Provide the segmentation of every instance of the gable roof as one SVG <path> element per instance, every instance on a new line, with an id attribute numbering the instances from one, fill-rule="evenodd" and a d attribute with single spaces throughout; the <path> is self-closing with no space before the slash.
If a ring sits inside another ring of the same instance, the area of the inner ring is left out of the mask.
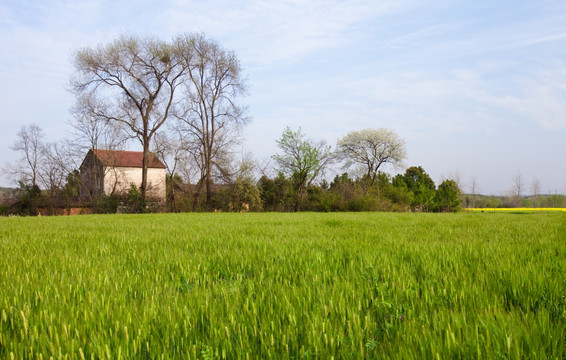
<path id="1" fill-rule="evenodd" d="M 106 150 L 94 149 L 90 150 L 104 166 L 119 167 L 123 167 L 142 168 L 143 156 L 143 152 L 133 151 L 127 151 L 111 150 L 113 151 Z M 149 155 L 148 168 L 160 168 L 165 169 L 165 166 L 154 154 L 150 153 Z"/>

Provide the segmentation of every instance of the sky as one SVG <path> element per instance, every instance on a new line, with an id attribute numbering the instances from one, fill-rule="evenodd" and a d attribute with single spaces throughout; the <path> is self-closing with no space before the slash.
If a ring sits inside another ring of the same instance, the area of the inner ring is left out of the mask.
<path id="1" fill-rule="evenodd" d="M 337 140 L 352 131 L 370 128 L 389 128 L 405 140 L 407 149 L 406 166 L 422 166 L 438 185 L 444 178 L 457 178 L 464 191 L 470 191 L 472 182 L 476 183 L 476 192 L 493 195 L 506 195 L 513 189 L 513 177 L 521 173 L 526 194 L 536 179 L 543 193 L 566 193 L 566 2 L 555 0 L 395 0 L 372 1 L 352 0 L 282 0 L 276 1 L 242 0 L 181 1 L 115 0 L 0 0 L 0 170 L 17 161 L 19 155 L 11 149 L 22 126 L 36 124 L 45 131 L 47 141 L 57 142 L 69 135 L 70 109 L 75 99 L 69 91 L 69 81 L 74 72 L 71 57 L 78 49 L 105 44 L 124 34 L 152 36 L 168 41 L 178 34 L 202 32 L 237 54 L 246 75 L 250 94 L 241 101 L 248 105 L 252 120 L 243 131 L 243 152 L 263 160 L 278 152 L 276 141 L 286 126 L 301 130 L 314 140 L 324 140 L 334 147 Z M 0 186 L 14 186 L 14 182 L 0 175 Z M 393 175 L 403 169 L 383 168 Z"/>

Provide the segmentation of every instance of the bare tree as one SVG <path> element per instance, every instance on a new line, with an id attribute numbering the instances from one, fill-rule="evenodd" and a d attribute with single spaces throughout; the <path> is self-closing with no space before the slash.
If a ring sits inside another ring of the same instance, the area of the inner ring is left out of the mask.
<path id="1" fill-rule="evenodd" d="M 512 177 L 512 187 L 509 194 L 509 199 L 508 197 L 509 202 L 512 207 L 520 207 L 522 204 L 522 200 L 524 184 L 522 173 L 518 169 Z"/>
<path id="2" fill-rule="evenodd" d="M 101 194 L 97 191 L 93 192 L 91 188 L 93 184 L 99 184 L 102 177 L 113 171 L 113 167 L 106 167 L 99 161 L 82 162 L 89 150 L 102 149 L 108 151 L 122 150 L 129 139 L 126 129 L 122 122 L 111 121 L 96 114 L 103 113 L 102 108 L 103 104 L 95 102 L 95 99 L 91 96 L 80 96 L 71 111 L 73 117 L 69 124 L 71 128 L 70 138 L 63 144 L 64 146 L 58 148 L 60 154 L 59 159 L 66 159 L 60 163 L 64 166 L 66 166 L 69 173 L 73 173 L 77 169 L 82 166 L 89 166 L 93 168 L 86 170 L 90 176 L 87 184 L 83 182 L 84 173 L 75 179 L 78 185 L 81 189 L 80 193 L 82 197 L 87 197 L 92 201 L 96 201 Z M 118 179 L 115 175 L 113 178 Z M 106 170 L 106 174 L 102 173 Z"/>
<path id="3" fill-rule="evenodd" d="M 233 172 L 236 178 L 248 179 L 252 183 L 257 176 L 257 173 L 262 170 L 259 170 L 259 165 L 258 161 L 254 158 L 253 154 L 249 152 L 243 152 L 240 157 L 236 163 L 236 168 Z"/>
<path id="4" fill-rule="evenodd" d="M 178 176 L 177 173 L 178 168 L 186 168 L 189 160 L 187 154 L 186 146 L 180 138 L 170 135 L 176 133 L 160 132 L 155 134 L 154 148 L 154 152 L 166 166 L 166 168 L 168 179 L 166 190 L 167 190 L 167 197 L 171 211 L 176 211 L 175 204 L 175 186 L 178 185 L 176 180 Z"/>
<path id="5" fill-rule="evenodd" d="M 41 187 L 50 193 L 50 195 L 55 196 L 55 193 L 64 186 L 65 180 L 68 174 L 67 168 L 64 163 L 66 152 L 56 143 L 46 143 L 43 148 L 43 157 L 39 167 L 40 170 L 38 174 Z"/>
<path id="6" fill-rule="evenodd" d="M 522 174 L 520 170 L 517 170 L 515 174 L 514 174 L 512 178 L 513 182 L 513 190 L 515 195 L 519 198 L 521 198 L 524 186 Z"/>
<path id="7" fill-rule="evenodd" d="M 44 155 L 45 146 L 44 138 L 45 136 L 43 130 L 36 125 L 29 125 L 21 128 L 17 135 L 17 139 L 11 149 L 20 153 L 21 157 L 17 164 L 8 164 L 7 171 L 12 177 L 15 180 L 29 186 L 34 187 L 38 186 L 41 162 Z"/>
<path id="8" fill-rule="evenodd" d="M 43 190 L 44 196 L 44 201 L 43 205 L 46 206 L 48 211 L 52 214 L 54 209 L 63 205 L 64 189 L 66 182 L 71 171 L 68 170 L 67 161 L 68 152 L 65 147 L 56 143 L 45 143 L 43 149 L 43 153 L 42 160 L 39 166 L 38 178 L 40 186 Z"/>
<path id="9" fill-rule="evenodd" d="M 153 152 L 158 155 L 159 158 L 165 165 L 169 176 L 173 176 L 177 170 L 177 166 L 186 161 L 186 146 L 183 144 L 181 139 L 175 138 L 166 132 L 161 132 L 155 134 L 154 148 Z"/>
<path id="10" fill-rule="evenodd" d="M 442 180 L 453 180 L 456 184 L 459 191 L 460 192 L 462 192 L 462 190 L 464 187 L 462 177 L 463 179 L 463 176 L 460 170 L 455 170 L 445 179 Z"/>
<path id="11" fill-rule="evenodd" d="M 246 87 L 239 61 L 234 53 L 224 49 L 215 42 L 202 35 L 185 35 L 177 39 L 178 46 L 184 49 L 192 49 L 183 52 L 184 56 L 184 65 L 187 70 L 187 81 L 184 88 L 185 92 L 185 100 L 182 105 L 182 110 L 178 115 L 180 127 L 192 158 L 199 167 L 201 175 L 199 182 L 204 187 L 206 194 L 206 205 L 208 209 L 211 204 L 211 186 L 216 178 L 224 178 L 229 174 L 226 166 L 230 161 L 232 147 L 237 144 L 239 128 L 249 120 L 245 114 L 246 108 L 235 101 L 240 97 L 246 94 Z"/>
<path id="12" fill-rule="evenodd" d="M 401 166 L 406 157 L 405 143 L 397 134 L 390 130 L 382 128 L 380 129 L 367 129 L 351 132 L 337 141 L 337 153 L 340 158 L 345 161 L 345 167 L 347 168 L 355 164 L 365 169 L 368 177 L 374 182 L 381 166 L 388 163 L 397 166 Z"/>
<path id="13" fill-rule="evenodd" d="M 472 198 L 471 207 L 474 208 L 476 204 L 476 197 L 478 190 L 478 185 L 476 176 L 471 176 L 470 181 L 470 189 Z"/>
<path id="14" fill-rule="evenodd" d="M 74 106 L 71 110 L 73 118 L 69 123 L 72 129 L 70 142 L 72 147 L 83 155 L 91 149 L 117 150 L 122 149 L 128 138 L 122 122 L 108 121 L 108 119 L 97 115 L 104 112 L 100 103 L 96 103 L 94 98 L 88 96 L 84 96 L 78 98 Z"/>
<path id="15" fill-rule="evenodd" d="M 21 192 L 19 196 L 27 212 L 31 215 L 37 215 L 38 198 L 41 194 L 40 185 L 42 176 L 41 175 L 42 168 L 45 157 L 46 144 L 44 141 L 44 131 L 36 125 L 29 125 L 21 128 L 17 135 L 17 139 L 10 149 L 20 153 L 20 158 L 18 162 L 14 164 L 6 164 L 5 172 L 13 180 L 19 183 Z"/>
<path id="16" fill-rule="evenodd" d="M 540 194 L 541 189 L 541 185 L 539 180 L 537 178 L 533 177 L 530 187 L 532 193 L 533 201 L 533 207 L 537 208 L 537 199 Z"/>
<path id="17" fill-rule="evenodd" d="M 94 118 L 123 124 L 127 128 L 130 135 L 138 139 L 143 149 L 141 195 L 145 198 L 147 187 L 147 171 L 149 160 L 151 142 L 155 134 L 168 118 L 175 102 L 175 93 L 185 74 L 185 63 L 181 59 L 179 52 L 183 50 L 175 45 L 150 38 L 140 38 L 133 36 L 123 36 L 108 44 L 93 48 L 85 48 L 77 51 L 74 58 L 74 65 L 76 69 L 76 76 L 71 80 L 72 88 L 79 99 L 85 103 L 84 111 Z"/>

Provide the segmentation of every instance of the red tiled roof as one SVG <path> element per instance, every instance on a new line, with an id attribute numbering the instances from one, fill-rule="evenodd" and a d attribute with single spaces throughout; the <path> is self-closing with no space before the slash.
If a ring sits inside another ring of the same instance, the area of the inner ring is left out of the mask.
<path id="1" fill-rule="evenodd" d="M 142 168 L 143 152 L 129 151 L 120 151 L 114 150 L 112 151 L 95 149 L 93 151 L 95 155 L 105 166 L 122 167 L 127 167 Z M 164 164 L 156 157 L 150 153 L 148 164 L 148 168 L 166 168 Z"/>

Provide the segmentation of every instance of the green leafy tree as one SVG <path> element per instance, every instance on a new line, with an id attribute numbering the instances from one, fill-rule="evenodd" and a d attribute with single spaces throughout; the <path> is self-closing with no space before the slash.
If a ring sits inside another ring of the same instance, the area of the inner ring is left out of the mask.
<path id="1" fill-rule="evenodd" d="M 300 209 L 308 188 L 315 181 L 332 159 L 332 154 L 331 147 L 322 142 L 315 142 L 307 138 L 301 129 L 294 131 L 287 127 L 283 131 L 281 138 L 276 143 L 283 153 L 272 155 L 279 168 L 279 171 L 291 178 L 291 180 L 296 197 L 295 206 L 296 211 Z"/>
<path id="2" fill-rule="evenodd" d="M 460 191 L 455 181 L 450 179 L 445 179 L 438 187 L 435 197 L 436 210 L 444 212 L 454 212 L 459 210 L 461 205 Z"/>
<path id="3" fill-rule="evenodd" d="M 268 211 L 283 211 L 287 210 L 292 191 L 290 181 L 280 172 L 277 177 L 273 179 L 271 179 L 266 176 L 262 176 L 258 182 L 258 186 L 262 203 L 263 210 Z"/>
<path id="4" fill-rule="evenodd" d="M 60 191 L 62 203 L 67 209 L 69 211 L 73 204 L 79 200 L 79 193 L 81 185 L 80 175 L 78 170 L 75 170 L 67 174 L 65 184 Z"/>
<path id="5" fill-rule="evenodd" d="M 39 204 L 42 202 L 43 195 L 41 189 L 36 185 L 25 184 L 24 182 L 20 181 L 19 183 L 19 187 L 17 191 L 17 196 L 20 201 L 14 209 L 14 214 L 36 216 L 38 213 L 37 209 Z"/>
<path id="6" fill-rule="evenodd" d="M 329 204 L 326 203 L 327 200 L 325 196 L 325 192 L 322 186 L 312 185 L 307 190 L 305 200 L 303 203 L 302 207 L 304 211 L 322 212 L 326 212 L 330 211 Z"/>
<path id="7" fill-rule="evenodd" d="M 433 181 L 420 165 L 417 167 L 411 167 L 406 170 L 403 176 L 403 178 L 407 187 L 413 194 L 413 199 L 411 205 L 412 209 L 414 210 L 427 212 L 433 209 L 436 190 L 436 187 Z"/>
<path id="8" fill-rule="evenodd" d="M 166 201 L 167 211 L 174 212 L 178 211 L 175 193 L 178 187 L 180 187 L 183 183 L 183 181 L 179 174 L 175 173 L 172 175 L 166 174 Z"/>
<path id="9" fill-rule="evenodd" d="M 332 182 L 330 184 L 329 192 L 335 195 L 333 199 L 334 204 L 332 209 L 336 211 L 345 211 L 347 207 L 346 204 L 354 199 L 356 195 L 356 190 L 354 181 L 349 177 L 348 173 L 344 173 L 340 175 L 336 175 Z"/>
<path id="10" fill-rule="evenodd" d="M 66 176 L 66 182 L 63 189 L 65 194 L 66 198 L 70 199 L 78 197 L 81 184 L 80 175 L 78 170 L 74 170 Z"/>
<path id="11" fill-rule="evenodd" d="M 413 194 L 408 188 L 404 180 L 403 179 L 402 175 L 398 175 L 392 179 L 392 186 L 386 194 L 387 198 L 391 200 L 392 204 L 391 211 L 409 211 L 411 208 L 411 204 L 413 200 Z"/>

